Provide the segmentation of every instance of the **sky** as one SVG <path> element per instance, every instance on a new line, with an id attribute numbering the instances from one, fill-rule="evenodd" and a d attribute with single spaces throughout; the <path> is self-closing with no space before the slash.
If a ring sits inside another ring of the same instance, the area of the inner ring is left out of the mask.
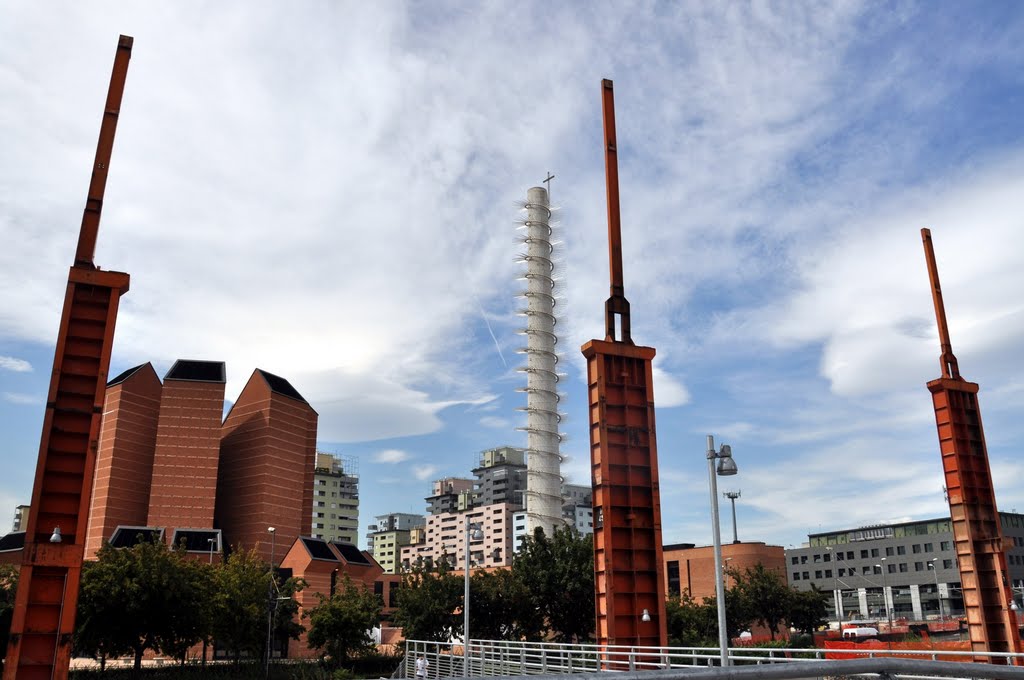
<path id="1" fill-rule="evenodd" d="M 625 289 L 636 343 L 656 348 L 654 379 L 664 541 L 711 543 L 706 434 L 731 445 L 740 474 L 719 480 L 719 491 L 741 490 L 736 506 L 739 540 L 798 546 L 815 532 L 948 515 L 928 382 L 939 376 L 939 346 L 919 229 L 932 229 L 953 345 L 963 377 L 981 384 L 980 399 L 999 508 L 1024 511 L 1024 358 L 1024 7 L 1017 3 L 316 2 L 33 3 L 0 1 L 0 522 L 29 500 L 67 272 L 72 261 L 118 34 L 135 37 L 94 262 L 133 277 L 117 319 L 111 374 L 150 360 L 162 376 L 178 358 L 226 361 L 230 401 L 257 367 L 289 379 L 319 414 L 319 449 L 358 460 L 361 534 L 379 513 L 424 511 L 431 479 L 470 475 L 481 449 L 526 443 L 522 366 L 520 227 L 526 192 L 551 173 L 558 257 L 558 302 L 567 482 L 589 484 L 589 440 L 581 344 L 603 335 L 608 269 L 600 79 L 615 83 Z M 728 501 L 723 500 L 723 539 L 732 541 Z"/>

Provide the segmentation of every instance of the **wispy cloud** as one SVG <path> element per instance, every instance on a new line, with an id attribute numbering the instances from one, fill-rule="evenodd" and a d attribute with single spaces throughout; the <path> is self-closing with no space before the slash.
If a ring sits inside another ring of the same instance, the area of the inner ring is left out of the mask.
<path id="1" fill-rule="evenodd" d="M 407 452 L 396 449 L 387 449 L 377 452 L 373 457 L 373 461 L 377 463 L 397 464 L 409 460 L 410 456 Z"/>
<path id="2" fill-rule="evenodd" d="M 0 356 L 0 370 L 5 370 L 13 372 L 30 372 L 33 370 L 31 364 L 25 360 L 8 356 Z"/>
<path id="3" fill-rule="evenodd" d="M 21 393 L 7 392 L 2 393 L 3 400 L 13 404 L 24 405 L 32 405 L 41 403 L 42 400 L 33 395 Z"/>
<path id="4" fill-rule="evenodd" d="M 426 480 L 431 480 L 438 470 L 439 468 L 435 465 L 426 464 L 424 465 L 417 465 L 413 466 L 413 474 L 417 480 L 425 481 Z"/>

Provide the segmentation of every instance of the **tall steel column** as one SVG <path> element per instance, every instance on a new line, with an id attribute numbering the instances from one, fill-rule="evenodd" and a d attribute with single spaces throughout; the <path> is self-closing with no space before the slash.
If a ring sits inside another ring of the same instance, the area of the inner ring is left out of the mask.
<path id="1" fill-rule="evenodd" d="M 979 385 L 962 379 L 951 345 L 930 231 L 921 229 L 937 322 L 941 349 L 941 377 L 926 384 L 932 396 L 950 510 L 955 549 L 958 560 L 964 605 L 973 650 L 1018 653 L 1023 651 L 1015 614 L 1010 608 L 1012 593 L 1007 570 L 1003 538 L 996 502 L 977 396 Z M 1005 663 L 1005 659 L 993 656 L 992 663 Z"/>
<path id="2" fill-rule="evenodd" d="M 101 417 L 119 299 L 129 289 L 129 274 L 97 269 L 93 259 L 114 137 L 133 42 L 133 38 L 121 35 L 115 57 L 75 259 L 69 275 L 47 401 L 20 576 L 3 676 L 4 680 L 67 678 L 69 663 Z"/>
<path id="3" fill-rule="evenodd" d="M 528 463 L 526 496 L 528 534 L 532 535 L 536 528 L 542 528 L 551 537 L 555 529 L 565 527 L 561 514 L 560 434 L 558 429 L 560 421 L 556 346 L 557 342 L 555 308 L 550 216 L 551 212 L 547 189 L 533 186 L 527 193 L 524 245 L 526 249 L 522 259 L 526 266 L 526 289 L 522 294 L 527 306 L 520 312 L 526 317 L 527 325 L 523 332 L 527 337 L 527 365 L 521 369 L 527 376 L 526 426 Z"/>
<path id="4" fill-rule="evenodd" d="M 611 80 L 602 81 L 611 294 L 605 305 L 606 339 L 589 341 L 581 349 L 587 361 L 593 495 L 597 640 L 602 645 L 657 646 L 666 645 L 665 592 L 652 368 L 655 348 L 636 346 L 631 339 L 629 305 L 624 295 L 613 88 Z"/>

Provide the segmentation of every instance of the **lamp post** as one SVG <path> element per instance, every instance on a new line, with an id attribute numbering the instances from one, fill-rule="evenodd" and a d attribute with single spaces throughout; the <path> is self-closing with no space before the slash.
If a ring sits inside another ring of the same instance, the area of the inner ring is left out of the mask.
<path id="1" fill-rule="evenodd" d="M 469 677 L 469 664 L 470 660 L 469 641 L 470 577 L 470 540 L 483 540 L 483 534 L 480 524 L 475 524 L 471 522 L 467 513 L 465 525 L 465 563 L 464 586 L 464 602 L 463 606 L 464 614 L 464 670 L 466 677 Z"/>
<path id="2" fill-rule="evenodd" d="M 826 550 L 833 556 L 832 560 L 832 567 L 834 575 L 834 589 L 835 607 L 838 627 L 839 637 L 842 638 L 842 592 L 839 586 L 837 560 L 835 557 L 837 553 L 831 546 L 826 546 Z"/>
<path id="3" fill-rule="evenodd" d="M 731 447 L 727 444 L 723 444 L 717 453 L 714 448 L 714 439 L 712 435 L 707 435 L 707 447 L 706 458 L 708 462 L 715 570 L 716 591 L 721 667 L 730 665 L 727 634 L 723 569 L 718 498 L 715 461 L 718 460 L 717 474 L 725 476 L 736 475 L 737 467 L 731 453 Z"/>
<path id="4" fill-rule="evenodd" d="M 887 581 L 885 565 L 881 564 L 876 564 L 875 566 L 880 569 L 883 577 L 883 589 L 882 594 L 883 602 L 883 606 L 885 610 L 888 622 L 888 632 L 891 633 L 893 625 L 891 611 L 889 604 L 889 600 L 887 596 Z M 881 562 L 885 562 L 887 558 L 881 558 Z"/>
<path id="5" fill-rule="evenodd" d="M 216 538 L 209 538 L 207 539 L 209 546 L 209 564 L 212 565 L 213 561 L 214 548 L 216 543 Z"/>
<path id="6" fill-rule="evenodd" d="M 271 646 L 272 624 L 273 611 L 276 601 L 274 594 L 274 558 L 276 534 L 276 528 L 272 526 L 267 528 L 268 533 L 270 533 L 272 544 L 270 566 L 270 576 L 268 586 L 267 640 L 266 645 L 265 676 L 269 678 L 269 667 L 271 655 Z"/>
<path id="7" fill-rule="evenodd" d="M 940 616 L 940 621 L 944 621 L 944 613 L 942 604 L 937 571 L 937 566 L 936 562 L 938 558 L 932 558 L 928 563 L 928 568 L 932 570 L 935 580 L 936 593 Z"/>

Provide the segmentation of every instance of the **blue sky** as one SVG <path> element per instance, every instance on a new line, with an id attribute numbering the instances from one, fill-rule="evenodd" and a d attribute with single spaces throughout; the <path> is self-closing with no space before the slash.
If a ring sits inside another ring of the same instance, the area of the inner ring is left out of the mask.
<path id="1" fill-rule="evenodd" d="M 517 222 L 526 192 L 550 171 L 558 221 L 560 318 L 568 481 L 589 482 L 581 344 L 602 333 L 607 273 L 600 79 L 615 80 L 626 288 L 636 342 L 657 348 L 655 387 L 665 542 L 711 542 L 704 435 L 732 444 L 741 473 L 720 488 L 737 488 L 740 539 L 791 545 L 815 531 L 942 515 L 946 509 L 927 381 L 938 376 L 938 345 L 918 229 L 932 228 L 955 349 L 964 377 L 978 382 L 999 507 L 1024 510 L 1021 409 L 1024 405 L 1024 236 L 1024 11 L 1018 3 L 290 3 L 150 3 L 144 10 L 111 3 L 50 8 L 0 0 L 0 426 L 0 513 L 28 500 L 67 269 L 71 263 L 117 34 L 135 37 L 95 262 L 133 275 L 118 318 L 112 372 L 150 360 L 162 375 L 177 357 L 227 361 L 231 399 L 256 366 L 288 378 L 320 413 L 320 447 L 359 458 L 363 526 L 385 511 L 422 512 L 431 478 L 467 474 L 483 447 L 524 444 L 519 346 Z"/>

